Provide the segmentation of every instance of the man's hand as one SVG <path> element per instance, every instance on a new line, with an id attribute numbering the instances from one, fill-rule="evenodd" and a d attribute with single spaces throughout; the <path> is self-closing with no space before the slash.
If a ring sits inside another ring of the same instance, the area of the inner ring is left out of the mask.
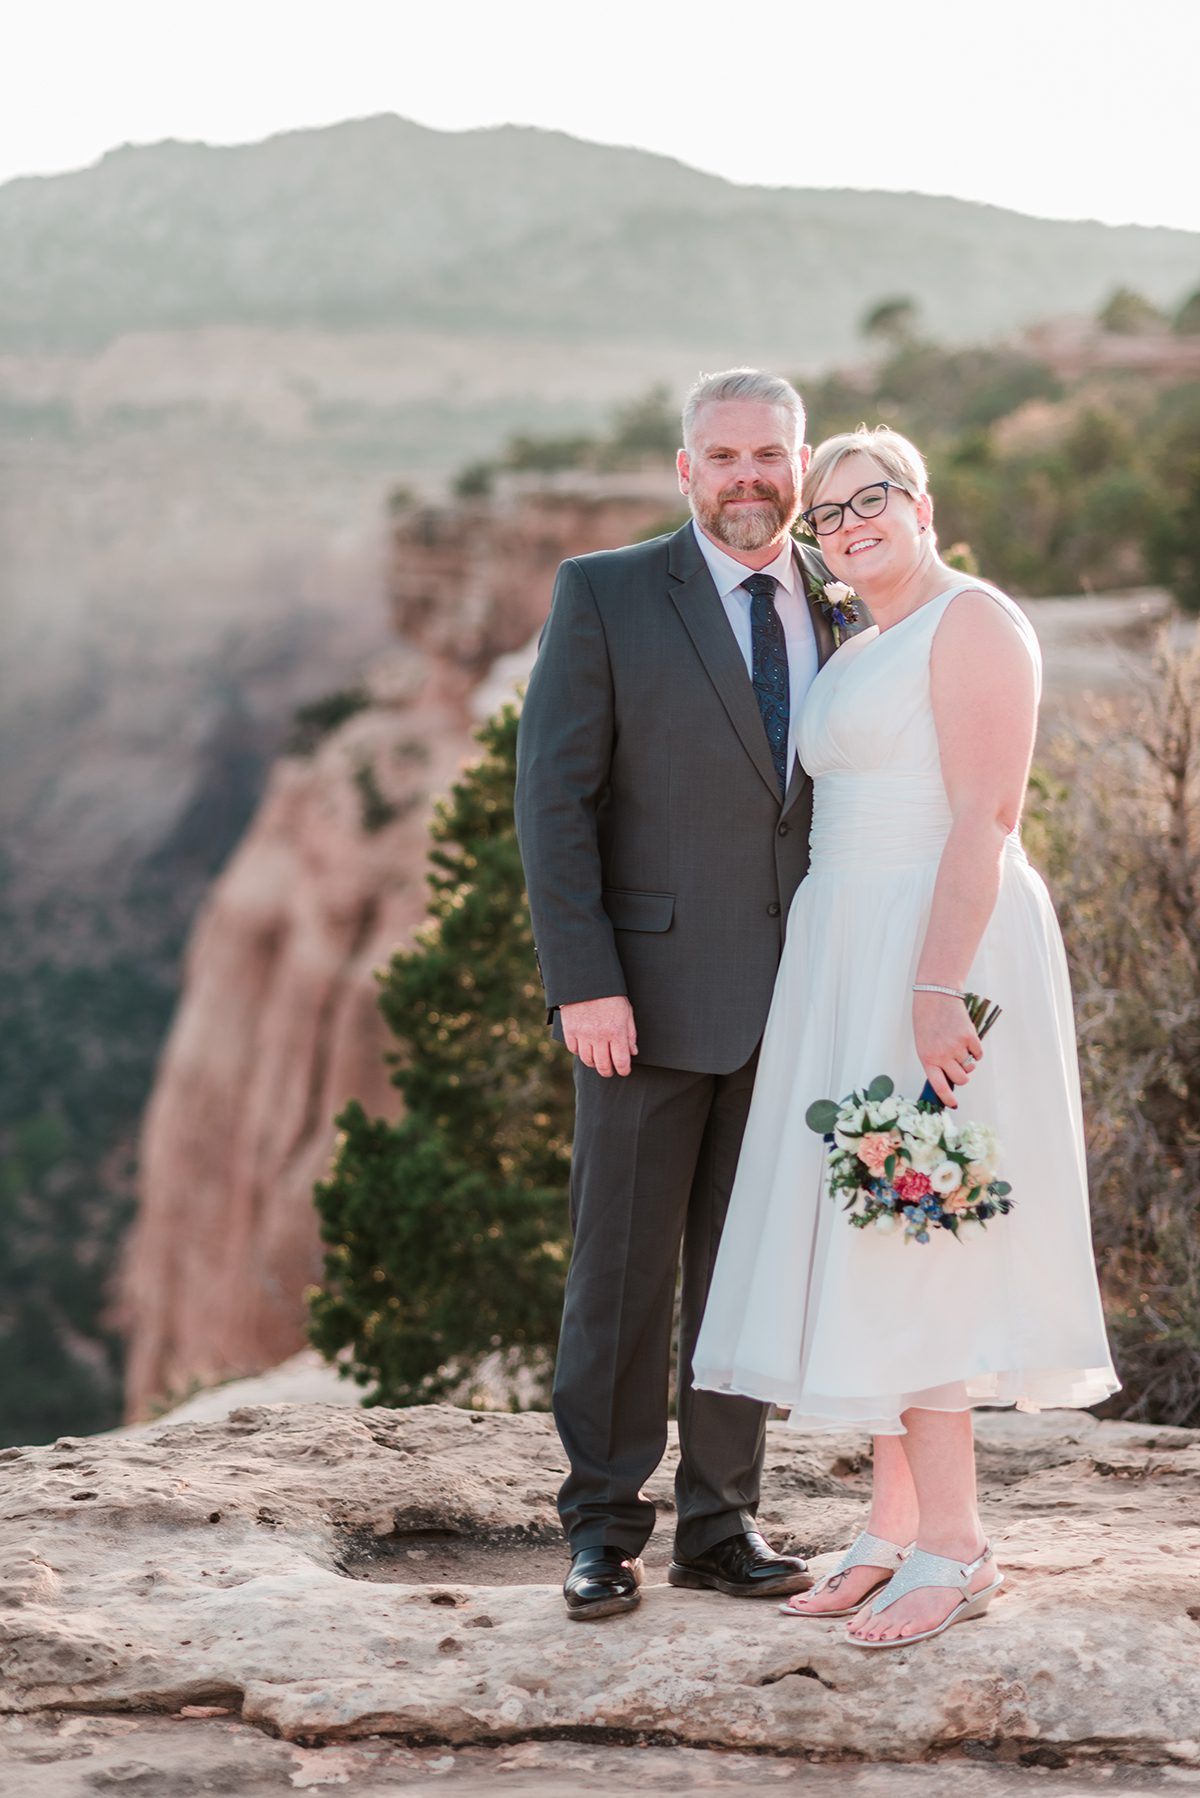
<path id="1" fill-rule="evenodd" d="M 631 1059 L 637 1052 L 637 1037 L 632 1008 L 627 997 L 620 995 L 564 1005 L 559 1008 L 567 1050 L 579 1057 L 583 1064 L 606 1078 L 615 1073 L 624 1076 L 631 1072 Z"/>

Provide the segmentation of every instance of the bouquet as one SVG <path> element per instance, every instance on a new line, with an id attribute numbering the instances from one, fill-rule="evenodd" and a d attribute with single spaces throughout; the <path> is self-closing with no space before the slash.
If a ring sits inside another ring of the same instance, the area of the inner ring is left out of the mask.
<path id="1" fill-rule="evenodd" d="M 915 1103 L 895 1094 L 893 1080 L 883 1075 L 841 1101 L 817 1100 L 807 1109 L 806 1123 L 832 1145 L 828 1160 L 830 1197 L 843 1198 L 851 1226 L 889 1233 L 903 1227 L 904 1240 L 928 1244 L 933 1230 L 947 1230 L 960 1241 L 980 1233 L 992 1217 L 1012 1210 L 1011 1185 L 997 1177 L 999 1149 L 993 1130 L 979 1123 L 961 1122 L 944 1108 L 928 1081 Z M 987 999 L 965 995 L 970 1020 L 982 1039 L 1001 1014 Z"/>

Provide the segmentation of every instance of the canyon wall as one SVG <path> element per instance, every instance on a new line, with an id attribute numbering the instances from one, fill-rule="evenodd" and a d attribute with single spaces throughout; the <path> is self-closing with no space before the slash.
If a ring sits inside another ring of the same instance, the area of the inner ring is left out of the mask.
<path id="1" fill-rule="evenodd" d="M 503 483 L 494 498 L 451 509 L 409 507 L 397 517 L 388 584 L 397 645 L 366 671 L 367 704 L 324 737 L 309 756 L 288 756 L 276 764 L 251 827 L 201 910 L 189 945 L 182 998 L 164 1050 L 141 1136 L 138 1215 L 125 1258 L 120 1308 L 129 1343 L 127 1402 L 131 1417 L 194 1387 L 275 1364 L 303 1344 L 306 1288 L 319 1274 L 321 1256 L 311 1189 L 329 1162 L 335 1113 L 353 1096 L 373 1112 L 394 1114 L 397 1100 L 383 1059 L 388 1041 L 375 1004 L 375 972 L 424 919 L 427 830 L 432 807 L 470 756 L 472 730 L 527 670 L 550 597 L 555 567 L 564 556 L 633 540 L 671 522 L 681 503 L 667 472 L 630 476 Z"/>

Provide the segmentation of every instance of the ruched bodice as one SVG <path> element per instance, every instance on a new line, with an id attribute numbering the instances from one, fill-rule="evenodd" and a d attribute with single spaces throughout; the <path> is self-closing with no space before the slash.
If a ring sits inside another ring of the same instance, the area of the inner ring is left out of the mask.
<path id="1" fill-rule="evenodd" d="M 815 784 L 809 873 L 851 865 L 881 869 L 917 866 L 940 858 L 952 818 L 941 776 L 883 775 L 870 781 L 852 770 L 838 770 L 822 776 Z"/>
<path id="2" fill-rule="evenodd" d="M 1086 1406 L 1115 1390 L 1091 1252 L 1073 1019 L 1065 956 L 1049 896 L 1013 833 L 1006 844 L 997 901 L 966 983 L 1001 1006 L 1004 1014 L 962 1096 L 961 1115 L 994 1126 L 1017 1208 L 969 1246 L 942 1232 L 922 1248 L 849 1225 L 824 1190 L 824 1147 L 804 1119 L 813 1099 L 840 1098 L 885 1073 L 911 1098 L 924 1082 L 913 1038 L 911 993 L 951 818 L 931 701 L 930 656 L 939 623 L 956 595 L 981 583 L 963 580 L 882 634 L 874 626 L 844 644 L 820 672 L 806 700 L 797 739 L 800 757 L 815 781 L 810 871 L 794 900 L 734 1189 L 694 1363 L 696 1385 L 774 1401 L 800 1430 L 858 1425 L 879 1433 L 900 1433 L 906 1409 L 958 1410 L 977 1403 Z M 1011 600 L 984 587 L 1016 623 L 1040 682 L 1040 654 L 1031 626 Z"/>
<path id="3" fill-rule="evenodd" d="M 1041 656 L 1035 633 L 1022 612 L 1007 596 L 976 581 L 964 580 L 949 588 L 882 634 L 874 625 L 843 644 L 808 694 L 797 736 L 799 758 L 814 780 L 828 773 L 856 772 L 876 780 L 880 774 L 922 776 L 942 782 L 940 754 L 930 698 L 930 659 L 935 633 L 951 601 L 964 590 L 983 590 L 1012 618 L 1030 654 L 1040 695 Z"/>

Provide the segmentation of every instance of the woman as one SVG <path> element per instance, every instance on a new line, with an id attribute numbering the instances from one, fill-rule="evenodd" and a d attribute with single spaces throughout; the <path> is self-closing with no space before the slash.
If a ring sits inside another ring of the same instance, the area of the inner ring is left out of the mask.
<path id="1" fill-rule="evenodd" d="M 815 781 L 811 869 L 794 902 L 736 1181 L 694 1363 L 696 1385 L 776 1402 L 797 1430 L 866 1426 L 874 1435 L 874 1498 L 866 1528 L 827 1581 L 781 1608 L 798 1617 L 851 1617 L 849 1639 L 864 1647 L 903 1646 L 982 1612 L 1002 1581 L 978 1519 L 970 1409 L 973 1405 L 1090 1406 L 1116 1391 L 1092 1257 L 1071 1000 L 1061 938 L 1045 887 L 1024 856 L 1017 829 L 1033 746 L 1041 675 L 1037 638 L 1017 606 L 993 588 L 955 573 L 938 558 L 925 467 L 915 446 L 892 431 L 862 429 L 820 445 L 808 473 L 806 514 L 833 575 L 865 600 L 875 623 L 844 643 L 815 681 L 800 722 L 799 755 Z M 861 1090 L 882 1073 L 913 1099 L 927 1078 L 948 1106 L 996 1129 L 1016 1208 L 967 1242 L 935 1230 L 926 1245 L 850 1224 L 824 1190 L 824 1144 L 804 1122 L 809 1103 Z M 984 1050 L 960 996 L 971 989 L 1004 1008 Z"/>

